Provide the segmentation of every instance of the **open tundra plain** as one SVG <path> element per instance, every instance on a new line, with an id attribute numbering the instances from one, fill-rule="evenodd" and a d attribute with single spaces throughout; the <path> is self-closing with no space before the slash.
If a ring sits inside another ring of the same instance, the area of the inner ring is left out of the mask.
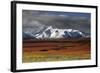
<path id="1" fill-rule="evenodd" d="M 90 38 L 82 38 L 84 39 L 80 38 L 82 39 L 61 39 L 53 40 L 55 39 L 51 40 L 47 41 L 49 40 L 23 40 L 23 52 L 22 59 L 23 63 L 39 62 L 45 62 L 64 61 L 79 60 L 84 60 L 91 59 L 91 46 L 90 42 L 91 44 Z"/>

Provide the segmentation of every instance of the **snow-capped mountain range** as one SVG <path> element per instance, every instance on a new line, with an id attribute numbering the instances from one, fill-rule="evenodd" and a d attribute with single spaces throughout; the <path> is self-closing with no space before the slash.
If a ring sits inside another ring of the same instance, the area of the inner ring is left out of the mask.
<path id="1" fill-rule="evenodd" d="M 78 30 L 70 29 L 62 29 L 54 28 L 51 26 L 48 27 L 40 33 L 33 34 L 32 32 L 23 32 L 23 38 L 28 39 L 35 39 L 33 38 L 38 39 L 47 39 L 54 38 L 52 39 L 63 38 L 67 38 L 65 39 L 69 38 L 67 39 L 72 38 L 82 38 L 89 37 L 87 36 L 83 33 Z"/>

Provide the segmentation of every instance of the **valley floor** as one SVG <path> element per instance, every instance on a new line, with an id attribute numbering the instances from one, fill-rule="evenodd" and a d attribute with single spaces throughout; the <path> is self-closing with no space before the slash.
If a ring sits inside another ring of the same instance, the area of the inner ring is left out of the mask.
<path id="1" fill-rule="evenodd" d="M 90 59 L 91 57 L 91 51 L 90 38 L 86 39 L 74 40 L 65 40 L 61 41 L 63 40 L 51 41 L 36 41 L 38 42 L 34 41 L 30 40 L 32 41 L 23 41 L 23 57 L 22 55 L 23 60 L 22 58 L 23 63 L 38 62 L 43 62 L 58 61 L 62 61 L 77 60 L 83 60 Z"/>

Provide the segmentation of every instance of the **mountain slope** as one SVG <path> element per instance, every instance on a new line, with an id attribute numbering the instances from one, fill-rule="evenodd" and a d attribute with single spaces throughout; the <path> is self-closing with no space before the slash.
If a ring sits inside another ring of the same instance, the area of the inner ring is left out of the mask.
<path id="1" fill-rule="evenodd" d="M 54 38 L 52 39 L 63 38 L 67 38 L 65 39 L 70 38 L 83 38 L 88 37 L 86 35 L 78 30 L 70 29 L 62 29 L 54 28 L 51 26 L 48 27 L 40 33 L 33 34 L 30 32 L 26 33 L 25 31 L 24 34 L 23 38 L 29 37 L 27 38 L 32 38 L 35 39 L 33 38 L 40 39 L 49 39 Z"/>

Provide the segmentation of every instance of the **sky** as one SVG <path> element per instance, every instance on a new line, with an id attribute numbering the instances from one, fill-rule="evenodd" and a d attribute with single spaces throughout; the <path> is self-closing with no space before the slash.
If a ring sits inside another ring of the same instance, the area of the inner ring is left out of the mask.
<path id="1" fill-rule="evenodd" d="M 52 26 L 53 28 L 66 29 L 73 29 L 78 30 L 82 32 L 89 33 L 90 35 L 91 20 L 91 14 L 89 13 L 84 13 L 68 12 L 63 12 L 49 11 L 45 11 L 29 10 L 23 10 L 22 13 L 22 25 L 24 33 L 25 31 L 34 32 L 32 33 L 38 32 L 44 29 L 45 28 L 49 27 L 47 26 Z"/>

